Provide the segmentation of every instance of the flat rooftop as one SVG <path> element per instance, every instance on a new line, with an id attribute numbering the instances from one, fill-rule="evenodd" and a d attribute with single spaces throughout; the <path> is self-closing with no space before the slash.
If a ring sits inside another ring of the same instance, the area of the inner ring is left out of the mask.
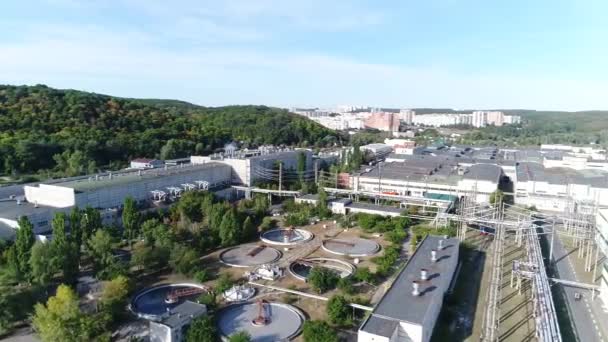
<path id="1" fill-rule="evenodd" d="M 206 305 L 200 304 L 187 300 L 176 306 L 171 309 L 168 316 L 164 317 L 161 322 L 165 325 L 174 328 L 178 328 L 188 323 L 197 317 L 207 312 Z"/>
<path id="2" fill-rule="evenodd" d="M 222 163 L 212 162 L 202 164 L 175 166 L 166 168 L 162 168 L 138 171 L 126 171 L 112 172 L 110 178 L 110 173 L 106 173 L 101 175 L 92 175 L 87 177 L 69 181 L 54 183 L 51 185 L 71 188 L 78 192 L 82 192 L 93 191 L 104 187 L 119 186 L 143 180 L 170 176 L 175 175 L 192 173 L 217 168 L 226 168 L 230 166 Z"/>
<path id="3" fill-rule="evenodd" d="M 444 293 L 438 289 L 448 288 L 454 274 L 457 262 L 447 262 L 447 258 L 458 258 L 459 239 L 451 238 L 444 240 L 445 247 L 442 251 L 437 250 L 437 262 L 431 262 L 431 250 L 436 249 L 439 241 L 444 237 L 428 235 L 419 246 L 406 265 L 397 277 L 391 286 L 380 300 L 369 317 L 359 329 L 370 333 L 382 336 L 391 337 L 399 321 L 421 325 L 431 309 L 431 302 L 436 299 L 443 300 Z M 420 296 L 412 296 L 412 282 L 420 279 L 420 271 L 423 267 L 428 270 L 429 279 L 420 285 Z"/>
<path id="4" fill-rule="evenodd" d="M 37 212 L 41 212 L 46 210 L 51 209 L 51 207 L 41 206 L 36 207 L 34 204 L 23 201 L 19 204 L 14 200 L 4 200 L 0 202 L 0 218 L 4 218 L 17 221 L 21 216 L 28 216 Z"/>
<path id="5" fill-rule="evenodd" d="M 388 162 L 371 167 L 367 166 L 362 167 L 359 174 L 362 177 L 389 179 L 393 179 L 403 181 L 422 182 L 438 184 L 457 185 L 459 180 L 465 179 L 484 180 L 498 183 L 502 174 L 502 170 L 499 166 L 488 163 L 476 164 L 466 168 L 463 175 L 458 174 L 459 165 L 456 158 L 452 158 L 444 156 L 430 156 L 424 157 L 418 156 L 411 159 L 407 159 L 403 162 Z"/>
<path id="6" fill-rule="evenodd" d="M 608 188 L 608 173 L 600 170 L 576 170 L 568 168 L 545 168 L 541 163 L 528 162 L 518 164 L 516 171 L 517 175 L 517 182 L 525 182 L 529 181 L 542 182 L 546 182 L 550 184 L 563 185 L 574 184 L 587 185 L 599 188 Z"/>

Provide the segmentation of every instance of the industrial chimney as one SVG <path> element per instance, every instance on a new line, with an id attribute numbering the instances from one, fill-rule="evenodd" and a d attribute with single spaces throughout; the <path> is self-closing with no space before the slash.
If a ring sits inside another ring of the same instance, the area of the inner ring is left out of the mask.
<path id="1" fill-rule="evenodd" d="M 419 282 L 417 281 L 413 281 L 412 284 L 413 288 L 412 293 L 413 296 L 418 296 L 420 295 L 419 286 Z"/>
<path id="2" fill-rule="evenodd" d="M 432 251 L 431 249 L 431 260 L 432 262 L 436 262 L 437 260 L 437 252 L 434 248 Z"/>
<path id="3" fill-rule="evenodd" d="M 424 268 L 419 271 L 421 271 L 420 276 L 421 274 L 421 280 L 425 281 L 428 280 L 428 270 Z"/>

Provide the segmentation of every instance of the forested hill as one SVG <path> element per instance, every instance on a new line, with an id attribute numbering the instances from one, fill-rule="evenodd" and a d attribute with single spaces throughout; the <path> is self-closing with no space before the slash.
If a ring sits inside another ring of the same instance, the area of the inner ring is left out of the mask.
<path id="1" fill-rule="evenodd" d="M 0 86 L 0 174 L 24 174 L 40 172 L 53 176 L 73 175 L 96 171 L 99 167 L 123 167 L 129 159 L 136 157 L 151 157 L 170 158 L 209 153 L 231 141 L 238 141 L 250 146 L 265 144 L 308 145 L 328 145 L 336 142 L 336 133 L 309 120 L 280 109 L 261 106 L 231 106 L 211 108 L 193 105 L 186 102 L 170 100 L 145 100 L 120 98 L 72 90 L 59 90 L 40 85 L 36 86 Z"/>

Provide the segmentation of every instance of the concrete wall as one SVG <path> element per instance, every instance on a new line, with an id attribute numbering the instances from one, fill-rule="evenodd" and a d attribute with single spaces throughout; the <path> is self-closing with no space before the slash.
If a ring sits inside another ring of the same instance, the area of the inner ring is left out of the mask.
<path id="1" fill-rule="evenodd" d="M 150 342 L 171 342 L 171 338 L 172 338 L 170 329 L 166 326 L 162 324 L 152 321 L 149 322 L 150 332 Z"/>
<path id="2" fill-rule="evenodd" d="M 39 184 L 38 187 L 32 186 L 24 186 L 24 189 L 26 200 L 31 203 L 59 208 L 70 207 L 75 205 L 75 193 L 73 189 L 65 187 L 46 184 Z"/>

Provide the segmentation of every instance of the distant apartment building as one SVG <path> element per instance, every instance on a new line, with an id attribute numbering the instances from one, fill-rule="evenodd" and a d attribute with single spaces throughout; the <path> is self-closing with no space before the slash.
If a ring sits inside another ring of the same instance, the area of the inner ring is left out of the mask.
<path id="1" fill-rule="evenodd" d="M 495 126 L 501 126 L 505 124 L 517 124 L 521 122 L 521 117 L 514 115 L 504 115 L 504 113 L 500 111 L 474 111 L 472 114 L 472 125 L 476 127 Z"/>
<path id="2" fill-rule="evenodd" d="M 455 125 L 460 123 L 459 114 L 434 113 L 430 114 L 418 115 L 413 118 L 413 123 L 417 125 L 426 126 L 437 127 Z"/>
<path id="3" fill-rule="evenodd" d="M 330 115 L 330 111 L 321 110 L 318 108 L 301 108 L 293 107 L 289 109 L 290 112 L 310 118 L 312 118 L 325 117 Z"/>
<path id="4" fill-rule="evenodd" d="M 400 120 L 405 123 L 409 125 L 413 124 L 413 123 L 415 116 L 415 111 L 408 109 L 401 109 L 398 115 Z"/>
<path id="5" fill-rule="evenodd" d="M 383 131 L 394 132 L 399 130 L 399 126 L 400 124 L 398 115 L 396 113 L 380 112 L 373 112 L 365 119 L 364 124 L 366 128 L 372 128 L 377 129 Z"/>

